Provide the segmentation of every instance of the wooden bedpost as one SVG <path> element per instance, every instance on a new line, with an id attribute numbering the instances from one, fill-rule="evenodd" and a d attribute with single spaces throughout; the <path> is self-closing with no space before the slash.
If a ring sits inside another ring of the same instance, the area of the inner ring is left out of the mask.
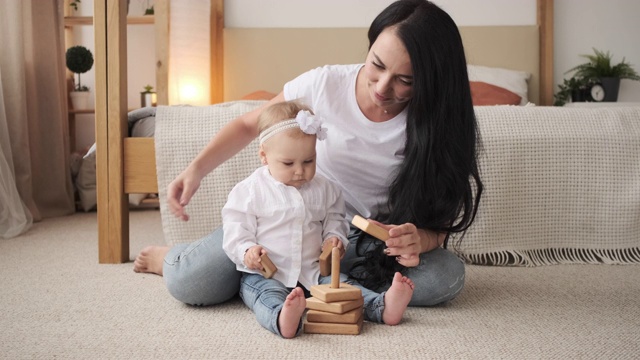
<path id="1" fill-rule="evenodd" d="M 127 133 L 127 94 L 126 27 L 127 5 L 125 0 L 95 0 L 94 5 L 96 84 L 95 114 L 96 120 L 96 161 L 99 263 L 120 263 L 129 261 L 129 224 L 128 203 L 124 192 L 123 157 L 123 140 Z"/>
<path id="2" fill-rule="evenodd" d="M 540 94 L 539 101 L 541 105 L 549 106 L 553 104 L 554 85 L 553 72 L 553 49 L 554 43 L 553 39 L 554 35 L 554 0 L 537 0 L 537 22 L 539 27 L 540 39 L 540 75 L 539 90 Z"/>
<path id="3" fill-rule="evenodd" d="M 223 51 L 224 12 L 224 0 L 211 0 L 210 33 L 210 42 L 211 46 L 210 53 L 210 71 L 211 75 L 210 84 L 211 89 L 210 94 L 212 104 L 223 102 L 224 97 L 223 90 L 223 68 L 224 64 Z"/>

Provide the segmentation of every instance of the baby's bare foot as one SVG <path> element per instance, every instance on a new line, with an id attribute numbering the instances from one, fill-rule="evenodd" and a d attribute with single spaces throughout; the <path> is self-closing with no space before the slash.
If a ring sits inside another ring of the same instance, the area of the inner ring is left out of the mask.
<path id="1" fill-rule="evenodd" d="M 147 246 L 139 253 L 134 262 L 134 266 L 133 270 L 136 272 L 152 273 L 160 275 L 164 274 L 163 273 L 163 266 L 164 258 L 170 248 L 166 246 Z"/>
<path id="2" fill-rule="evenodd" d="M 296 335 L 300 321 L 306 307 L 306 301 L 303 290 L 299 287 L 296 287 L 287 297 L 278 318 L 278 323 L 281 335 L 285 338 L 292 338 Z"/>
<path id="3" fill-rule="evenodd" d="M 396 272 L 393 279 L 392 284 L 388 291 L 386 292 L 384 297 L 385 305 L 382 316 L 384 324 L 395 325 L 399 324 L 408 305 L 412 297 L 414 287 L 414 283 L 408 278 L 402 275 L 398 272 Z"/>

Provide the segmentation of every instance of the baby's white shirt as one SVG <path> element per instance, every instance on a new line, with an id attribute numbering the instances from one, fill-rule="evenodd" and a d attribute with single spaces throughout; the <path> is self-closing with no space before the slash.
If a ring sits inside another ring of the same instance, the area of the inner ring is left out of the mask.
<path id="1" fill-rule="evenodd" d="M 274 179 L 269 172 L 267 166 L 262 166 L 232 189 L 222 210 L 223 230 L 223 249 L 241 272 L 260 273 L 244 267 L 244 256 L 247 249 L 258 244 L 265 248 L 269 257 L 278 269 L 273 278 L 278 280 L 288 287 L 295 287 L 299 281 L 308 290 L 312 285 L 317 285 L 320 273 L 319 262 L 323 241 L 334 236 L 342 241 L 346 249 L 348 242 L 346 237 L 349 226 L 344 216 L 345 212 L 344 201 L 337 187 L 319 174 L 298 189 L 292 186 L 288 186 Z"/>

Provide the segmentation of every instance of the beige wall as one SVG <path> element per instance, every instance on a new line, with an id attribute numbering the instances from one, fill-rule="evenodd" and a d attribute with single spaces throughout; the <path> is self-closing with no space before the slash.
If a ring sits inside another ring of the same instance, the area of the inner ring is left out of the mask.
<path id="1" fill-rule="evenodd" d="M 636 19 L 640 13 L 640 2 L 635 0 L 555 0 L 555 34 L 554 79 L 557 84 L 566 76 L 563 72 L 582 61 L 578 54 L 590 53 L 592 47 L 611 51 L 615 56 L 614 60 L 620 60 L 624 55 L 640 72 L 640 49 L 633 37 L 640 32 L 640 22 Z M 318 27 L 366 27 L 379 11 L 393 0 L 229 0 L 224 3 L 226 23 L 228 27 L 295 27 L 299 26 Z M 459 25 L 528 25 L 536 23 L 536 0 L 433 0 L 448 12 Z M 139 106 L 139 93 L 145 84 L 155 85 L 154 64 L 155 49 L 153 27 L 149 25 L 128 26 L 128 49 L 129 107 Z M 93 116 L 86 115 L 87 119 L 78 119 L 78 142 L 89 146 L 94 140 Z M 640 82 L 622 81 L 619 101 L 640 101 Z M 76 41 L 93 50 L 93 28 L 88 26 L 76 28 Z M 141 15 L 147 0 L 131 0 L 130 14 Z M 92 0 L 82 0 L 79 15 L 92 15 Z M 93 69 L 82 77 L 89 87 L 93 88 Z"/>
<path id="2" fill-rule="evenodd" d="M 564 74 L 567 70 L 586 61 L 579 54 L 592 54 L 594 47 L 600 50 L 609 51 L 613 54 L 614 63 L 620 62 L 624 56 L 627 62 L 633 64 L 636 71 L 640 72 L 640 48 L 638 38 L 640 31 L 640 1 L 634 0 L 610 0 L 606 1 L 598 0 L 555 0 L 555 14 L 554 79 L 556 83 L 561 83 L 564 78 L 569 78 L 572 74 Z M 635 102 L 640 102 L 640 81 L 622 80 L 618 101 Z"/>

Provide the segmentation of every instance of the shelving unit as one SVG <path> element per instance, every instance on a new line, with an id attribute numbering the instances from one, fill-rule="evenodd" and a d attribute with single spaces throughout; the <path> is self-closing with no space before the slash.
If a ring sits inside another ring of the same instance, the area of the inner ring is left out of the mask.
<path id="1" fill-rule="evenodd" d="M 159 19 L 153 15 L 145 15 L 143 16 L 128 16 L 126 21 L 127 25 L 155 25 L 156 41 L 156 82 L 157 104 L 168 104 L 168 43 L 168 15 Z M 65 14 L 64 19 L 65 37 L 66 49 L 73 43 L 72 38 L 73 34 L 72 29 L 77 26 L 94 26 L 94 16 L 73 16 L 69 4 L 69 0 L 66 0 L 64 7 Z M 68 99 L 68 118 L 70 142 L 69 141 L 70 152 L 76 150 L 76 115 L 89 114 L 95 114 L 95 109 L 82 109 L 84 110 L 73 109 L 71 101 Z M 73 73 L 69 72 L 68 92 L 72 90 Z M 167 2 L 156 0 L 158 6 L 167 6 Z"/>
<path id="2" fill-rule="evenodd" d="M 65 27 L 70 27 L 82 25 L 93 25 L 93 17 L 85 16 L 65 16 L 64 21 Z M 132 25 L 137 25 L 154 24 L 154 15 L 146 15 L 144 16 L 140 16 L 132 17 L 134 16 L 127 17 L 127 24 Z"/>

